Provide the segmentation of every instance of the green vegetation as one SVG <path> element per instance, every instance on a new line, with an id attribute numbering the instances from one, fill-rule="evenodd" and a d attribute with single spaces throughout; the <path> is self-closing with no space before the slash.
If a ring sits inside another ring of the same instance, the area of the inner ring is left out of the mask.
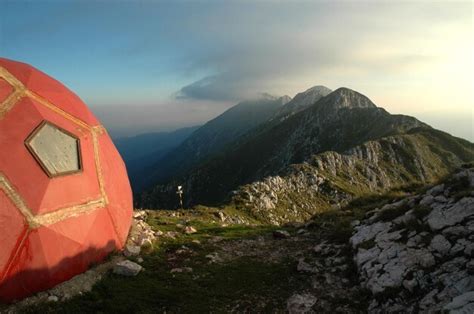
<path id="1" fill-rule="evenodd" d="M 174 238 L 161 237 L 155 244 L 152 252 L 144 255 L 142 266 L 146 269 L 136 277 L 126 278 L 109 273 L 91 292 L 60 303 L 46 303 L 24 309 L 25 313 L 158 313 L 164 312 L 173 313 L 204 313 L 211 312 L 224 313 L 232 310 L 240 312 L 252 311 L 256 309 L 260 312 L 272 312 L 276 308 L 285 308 L 286 299 L 301 285 L 309 285 L 307 275 L 296 272 L 295 261 L 284 257 L 280 260 L 270 262 L 264 259 L 245 256 L 233 258 L 222 263 L 212 263 L 206 256 L 228 245 L 232 247 L 233 242 L 260 237 L 271 237 L 275 227 L 262 225 L 255 226 L 235 225 L 224 227 L 209 221 L 188 218 L 195 215 L 192 211 L 185 213 L 181 212 L 182 217 L 170 217 L 168 211 L 156 211 L 148 220 L 155 230 L 168 231 L 178 231 L 176 226 L 185 221 L 198 229 L 197 233 L 188 235 L 180 233 Z M 171 273 L 172 268 L 192 267 L 193 272 Z"/>

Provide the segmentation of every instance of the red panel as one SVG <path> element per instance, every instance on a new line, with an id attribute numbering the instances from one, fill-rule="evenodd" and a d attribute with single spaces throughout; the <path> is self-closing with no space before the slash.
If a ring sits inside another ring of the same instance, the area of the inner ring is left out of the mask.
<path id="1" fill-rule="evenodd" d="M 1 211 L 0 216 L 0 242 L 1 246 L 0 255 L 0 281 L 3 277 L 4 273 L 12 256 L 19 244 L 19 240 L 27 227 L 24 218 L 3 191 L 0 189 L 0 207 Z"/>
<path id="2" fill-rule="evenodd" d="M 124 163 L 109 136 L 105 134 L 100 137 L 100 153 L 103 172 L 105 183 L 105 187 L 109 202 L 108 209 L 111 215 L 118 233 L 119 238 L 122 244 L 124 243 L 128 235 L 131 223 L 131 219 L 133 208 L 133 203 L 132 194 L 126 170 Z"/>

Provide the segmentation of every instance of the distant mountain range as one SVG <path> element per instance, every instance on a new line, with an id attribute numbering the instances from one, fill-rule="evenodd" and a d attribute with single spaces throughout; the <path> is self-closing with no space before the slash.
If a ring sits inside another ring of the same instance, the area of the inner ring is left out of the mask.
<path id="1" fill-rule="evenodd" d="M 353 90 L 342 88 L 332 91 L 322 86 L 317 86 L 297 95 L 293 99 L 272 97 L 240 103 L 195 131 L 177 147 L 170 151 L 146 172 L 146 183 L 139 188 L 150 187 L 136 197 L 137 206 L 151 208 L 171 208 L 176 206 L 175 185 L 184 185 L 187 206 L 198 204 L 215 205 L 231 202 L 247 210 L 263 210 L 277 217 L 292 216 L 281 211 L 293 210 L 313 213 L 320 209 L 347 201 L 362 193 L 380 192 L 394 187 L 436 180 L 460 164 L 474 160 L 474 144 L 439 131 L 412 117 L 401 115 L 393 115 L 378 107 L 367 97 Z"/>
<path id="2" fill-rule="evenodd" d="M 193 127 L 184 128 L 171 132 L 160 132 L 143 134 L 132 137 L 126 137 L 113 139 L 115 144 L 126 164 L 131 183 L 134 189 L 139 186 L 144 177 L 148 177 L 144 171 L 153 166 L 168 153 L 179 145 L 195 131 L 201 127 L 199 126 L 195 126 Z"/>
<path id="3" fill-rule="evenodd" d="M 184 174 L 195 165 L 203 161 L 210 156 L 220 153 L 227 146 L 249 131 L 273 117 L 291 98 L 287 96 L 281 97 L 276 97 L 266 94 L 260 98 L 255 100 L 242 102 L 229 109 L 193 132 L 174 149 L 169 151 L 158 158 L 155 163 L 146 166 L 146 174 L 139 179 L 134 180 L 134 190 L 139 191 L 152 185 L 158 183 L 163 183 L 172 178 Z"/>

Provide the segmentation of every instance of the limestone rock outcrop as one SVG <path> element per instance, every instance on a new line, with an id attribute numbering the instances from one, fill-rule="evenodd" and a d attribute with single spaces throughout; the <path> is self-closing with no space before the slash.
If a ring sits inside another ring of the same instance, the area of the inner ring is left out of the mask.
<path id="1" fill-rule="evenodd" d="M 370 212 L 366 220 L 354 227 L 355 231 L 350 241 L 355 253 L 354 260 L 357 266 L 362 286 L 370 290 L 375 297 L 369 307 L 370 313 L 413 312 L 430 313 L 444 311 L 456 313 L 471 313 L 474 306 L 474 273 L 472 267 L 474 253 L 474 168 L 468 168 L 458 172 L 443 184 L 435 186 L 423 194 L 414 195 Z"/>

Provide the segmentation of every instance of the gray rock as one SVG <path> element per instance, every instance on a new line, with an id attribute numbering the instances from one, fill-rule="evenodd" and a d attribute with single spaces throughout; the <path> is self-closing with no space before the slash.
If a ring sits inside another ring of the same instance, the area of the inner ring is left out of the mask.
<path id="1" fill-rule="evenodd" d="M 474 303 L 474 291 L 470 291 L 472 292 L 467 292 L 454 298 L 451 302 L 444 306 L 443 309 L 449 311 L 457 310 L 463 307 L 469 303 Z"/>
<path id="2" fill-rule="evenodd" d="M 313 305 L 317 302 L 317 298 L 311 294 L 307 293 L 302 293 L 304 294 L 295 294 L 290 297 L 287 301 L 287 311 L 291 314 L 301 314 L 310 312 Z"/>
<path id="3" fill-rule="evenodd" d="M 399 225 L 402 224 L 406 224 L 416 219 L 417 218 L 413 215 L 412 211 L 406 213 L 405 214 L 400 216 L 393 220 L 394 223 Z"/>
<path id="4" fill-rule="evenodd" d="M 290 233 L 284 230 L 275 230 L 273 233 L 273 237 L 277 239 L 284 239 L 289 238 L 291 237 Z"/>
<path id="5" fill-rule="evenodd" d="M 470 314 L 474 313 L 474 302 L 472 302 L 465 305 L 460 308 L 452 310 L 448 313 L 453 314 Z"/>
<path id="6" fill-rule="evenodd" d="M 460 254 L 462 252 L 463 252 L 467 245 L 469 245 L 470 242 L 466 240 L 461 238 L 462 239 L 458 239 L 457 241 L 452 247 L 450 251 L 450 255 L 452 255 L 452 256 Z"/>
<path id="7" fill-rule="evenodd" d="M 134 245 L 129 244 L 128 246 L 127 244 L 124 250 L 124 256 L 128 257 L 137 256 L 139 255 L 141 250 L 140 246 Z"/>
<path id="8" fill-rule="evenodd" d="M 210 260 L 210 263 L 219 263 L 223 261 L 221 257 L 219 256 L 217 252 L 213 252 L 215 253 L 211 253 L 205 256 L 206 258 Z"/>
<path id="9" fill-rule="evenodd" d="M 418 246 L 421 242 L 422 241 L 422 237 L 420 235 L 416 235 L 408 239 L 407 243 L 407 247 L 414 248 Z"/>
<path id="10" fill-rule="evenodd" d="M 434 231 L 439 230 L 448 227 L 453 226 L 461 222 L 468 217 L 474 215 L 474 198 L 470 197 L 466 197 L 453 204 L 443 207 L 439 208 L 435 208 L 427 217 L 427 221 L 430 227 Z"/>
<path id="11" fill-rule="evenodd" d="M 419 303 L 419 307 L 422 309 L 426 309 L 433 305 L 434 304 L 436 304 L 435 300 L 435 296 L 439 293 L 439 289 L 435 289 L 431 291 L 422 298 Z"/>
<path id="12" fill-rule="evenodd" d="M 380 253 L 380 249 L 376 246 L 368 250 L 364 249 L 359 249 L 355 257 L 355 261 L 358 266 L 361 266 L 368 261 L 375 260 L 378 256 Z"/>
<path id="13" fill-rule="evenodd" d="M 435 196 L 444 192 L 445 186 L 444 184 L 440 184 L 440 185 L 435 186 L 429 190 L 428 189 L 427 194 L 434 196 Z"/>
<path id="14" fill-rule="evenodd" d="M 420 253 L 420 254 L 416 256 L 416 258 L 420 266 L 427 268 L 434 266 L 436 263 L 434 258 L 433 255 L 428 252 L 423 252 L 425 253 Z"/>
<path id="15" fill-rule="evenodd" d="M 401 239 L 404 229 L 403 229 L 392 232 L 382 232 L 376 235 L 375 241 L 381 248 L 385 248 L 392 245 L 392 242 Z"/>
<path id="16" fill-rule="evenodd" d="M 468 234 L 469 234 L 469 230 L 466 227 L 462 226 L 452 226 L 454 227 L 449 227 L 443 230 L 442 232 L 444 236 L 451 237 L 449 236 L 458 237 L 464 236 Z"/>
<path id="17" fill-rule="evenodd" d="M 411 279 L 413 280 L 405 280 L 403 281 L 403 285 L 408 291 L 413 292 L 414 290 L 418 285 L 418 283 L 416 279 Z"/>
<path id="18" fill-rule="evenodd" d="M 431 241 L 430 246 L 431 250 L 439 252 L 442 255 L 447 255 L 451 248 L 451 244 L 450 243 L 444 236 L 440 235 L 436 235 L 436 237 L 435 235 Z"/>
<path id="19" fill-rule="evenodd" d="M 360 225 L 361 224 L 360 220 L 355 220 L 351 222 L 351 227 L 355 227 Z"/>
<path id="20" fill-rule="evenodd" d="M 474 243 L 470 242 L 468 243 L 470 244 L 467 244 L 464 250 L 464 254 L 469 257 L 474 257 Z"/>
<path id="21" fill-rule="evenodd" d="M 143 268 L 143 267 L 138 264 L 128 260 L 124 260 L 126 261 L 121 261 L 115 264 L 113 268 L 113 273 L 124 276 L 134 276 L 138 275 Z"/>
<path id="22" fill-rule="evenodd" d="M 466 267 L 467 272 L 471 275 L 474 275 L 474 260 L 469 260 L 471 261 L 467 262 Z"/>
<path id="23" fill-rule="evenodd" d="M 390 222 L 379 222 L 372 224 L 373 225 L 364 226 L 357 231 L 350 239 L 351 244 L 355 248 L 360 244 L 366 241 L 371 240 L 378 234 L 384 231 L 390 230 L 390 229 L 392 225 Z"/>
<path id="24" fill-rule="evenodd" d="M 303 258 L 302 258 L 298 260 L 297 269 L 297 271 L 302 272 L 316 273 L 317 272 L 317 268 L 313 267 L 307 263 L 305 262 Z"/>
<path id="25" fill-rule="evenodd" d="M 427 206 L 431 205 L 434 201 L 434 197 L 432 195 L 428 195 L 426 196 L 421 200 L 419 204 L 423 206 Z"/>
<path id="26" fill-rule="evenodd" d="M 58 297 L 54 295 L 50 295 L 47 299 L 48 302 L 58 302 L 59 300 L 59 298 Z"/>

